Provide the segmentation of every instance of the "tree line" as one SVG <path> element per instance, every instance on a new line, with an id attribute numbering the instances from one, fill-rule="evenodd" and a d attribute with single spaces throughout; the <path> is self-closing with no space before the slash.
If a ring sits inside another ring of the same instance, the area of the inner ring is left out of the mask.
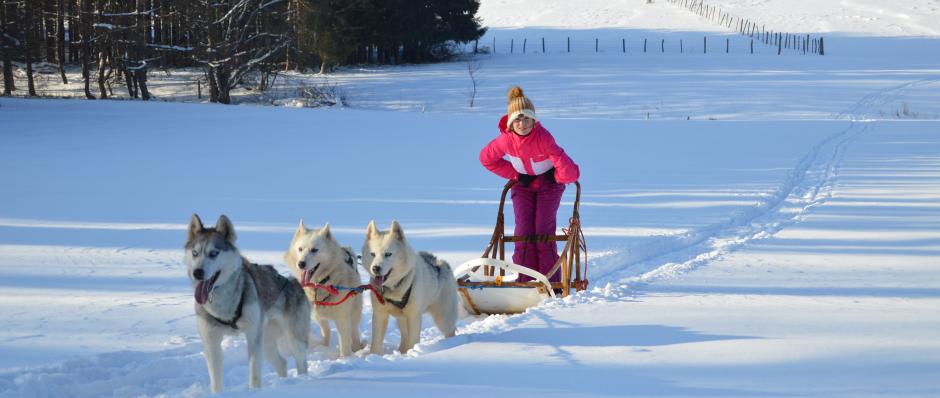
<path id="1" fill-rule="evenodd" d="M 210 102 L 230 103 L 230 92 L 250 74 L 259 74 L 258 85 L 264 89 L 270 75 L 277 71 L 316 68 L 325 74 L 338 65 L 361 63 L 388 64 L 430 62 L 447 58 L 454 44 L 477 40 L 485 31 L 476 15 L 479 0 L 0 0 L 0 55 L 3 73 L 3 95 L 11 95 L 15 88 L 13 62 L 24 64 L 29 95 L 36 95 L 33 73 L 35 64 L 55 67 L 63 83 L 67 83 L 66 66 L 79 66 L 87 99 L 106 98 L 113 94 L 112 86 L 123 85 L 131 97 L 147 100 L 151 97 L 147 87 L 147 74 L 152 68 L 204 67 Z"/>

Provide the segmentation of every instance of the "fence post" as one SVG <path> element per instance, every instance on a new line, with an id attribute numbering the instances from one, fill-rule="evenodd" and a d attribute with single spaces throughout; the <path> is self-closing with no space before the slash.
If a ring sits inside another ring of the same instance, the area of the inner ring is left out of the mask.
<path id="1" fill-rule="evenodd" d="M 567 37 L 567 52 L 570 53 L 570 37 Z"/>
<path id="2" fill-rule="evenodd" d="M 647 51 L 647 40 L 649 39 L 645 38 L 644 39 L 644 53 L 648 52 Z"/>
<path id="3" fill-rule="evenodd" d="M 525 55 L 526 51 L 527 38 L 524 38 L 523 47 L 523 52 Z"/>
<path id="4" fill-rule="evenodd" d="M 544 55 L 545 51 L 545 40 L 543 36 L 542 41 L 542 52 Z"/>
<path id="5" fill-rule="evenodd" d="M 730 47 L 730 39 L 728 38 L 726 38 L 726 53 L 729 53 Z"/>
<path id="6" fill-rule="evenodd" d="M 704 36 L 703 39 L 703 54 L 707 54 L 707 36 Z"/>
<path id="7" fill-rule="evenodd" d="M 778 33 L 778 38 L 777 42 L 778 46 L 778 55 L 781 55 L 782 53 L 782 42 L 783 41 L 779 40 L 779 35 Z"/>
<path id="8" fill-rule="evenodd" d="M 496 54 L 496 38 L 494 35 L 493 40 L 493 54 Z"/>
<path id="9" fill-rule="evenodd" d="M 680 39 L 680 53 L 683 53 L 684 52 L 684 48 L 683 41 L 684 40 Z"/>
<path id="10" fill-rule="evenodd" d="M 511 55 L 514 51 L 514 39 L 511 39 Z"/>
<path id="11" fill-rule="evenodd" d="M 820 37 L 819 40 L 819 55 L 824 56 L 824 44 L 823 37 Z"/>
<path id="12" fill-rule="evenodd" d="M 750 46 L 750 53 L 753 54 L 754 52 L 754 41 L 755 40 L 751 39 Z"/>
<path id="13" fill-rule="evenodd" d="M 661 44 L 661 52 L 664 53 L 664 41 L 666 40 L 662 39 Z"/>
<path id="14" fill-rule="evenodd" d="M 595 51 L 596 53 L 599 52 L 599 39 L 597 38 L 595 38 Z"/>
<path id="15" fill-rule="evenodd" d="M 624 54 L 626 51 L 625 42 L 625 38 L 623 38 L 622 41 L 622 50 Z"/>

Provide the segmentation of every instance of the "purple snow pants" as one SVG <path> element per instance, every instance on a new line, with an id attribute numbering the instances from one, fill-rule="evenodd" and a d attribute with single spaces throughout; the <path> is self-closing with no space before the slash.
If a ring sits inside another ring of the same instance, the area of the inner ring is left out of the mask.
<path id="1" fill-rule="evenodd" d="M 540 176 L 527 187 L 517 183 L 511 189 L 511 196 L 515 217 L 514 236 L 539 235 L 556 235 L 556 217 L 565 185 L 551 182 Z M 547 274 L 554 265 L 559 256 L 557 250 L 557 245 L 555 241 L 547 242 L 516 242 L 512 259 L 514 263 L 536 270 L 543 274 Z M 560 271 L 550 278 L 553 283 L 561 280 Z M 519 281 L 529 281 L 534 279 L 521 274 Z"/>

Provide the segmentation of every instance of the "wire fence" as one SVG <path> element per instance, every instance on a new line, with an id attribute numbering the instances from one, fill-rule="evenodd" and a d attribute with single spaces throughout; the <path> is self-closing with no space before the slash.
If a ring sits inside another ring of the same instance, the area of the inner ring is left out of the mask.
<path id="1" fill-rule="evenodd" d="M 736 16 L 723 10 L 717 6 L 706 4 L 704 0 L 666 0 L 669 3 L 687 10 L 701 17 L 756 40 L 763 44 L 776 46 L 779 54 L 786 50 L 797 51 L 803 54 L 825 55 L 824 40 L 822 36 L 814 37 L 810 35 L 795 34 L 788 32 L 777 32 L 766 29 L 766 25 L 758 23 L 749 19 Z"/>
<path id="2" fill-rule="evenodd" d="M 765 38 L 744 38 L 740 40 L 733 39 L 725 35 L 704 35 L 699 38 L 688 36 L 681 38 L 626 38 L 594 37 L 587 39 L 576 37 L 573 42 L 572 37 L 551 38 L 539 37 L 534 39 L 514 37 L 508 38 L 498 37 L 494 35 L 486 40 L 485 45 L 479 41 L 470 44 L 472 48 L 465 50 L 475 53 L 503 54 L 558 53 L 607 53 L 616 52 L 625 54 L 632 53 L 659 53 L 712 54 L 743 53 L 748 54 L 767 53 L 755 48 L 755 44 L 764 43 Z M 766 44 L 778 45 L 777 53 L 782 54 L 784 49 L 797 46 L 798 38 L 782 36 L 779 39 L 768 35 Z M 820 37 L 819 46 L 821 52 L 822 41 Z M 810 41 L 810 46 L 815 43 Z"/>

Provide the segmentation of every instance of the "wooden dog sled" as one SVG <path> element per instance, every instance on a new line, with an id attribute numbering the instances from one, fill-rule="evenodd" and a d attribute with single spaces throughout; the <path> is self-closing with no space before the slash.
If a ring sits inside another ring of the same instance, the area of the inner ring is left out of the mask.
<path id="1" fill-rule="evenodd" d="M 581 188 L 578 182 L 573 183 L 577 189 L 572 215 L 567 228 L 563 228 L 563 235 L 541 235 L 519 236 L 505 235 L 503 211 L 507 194 L 516 181 L 510 181 L 504 186 L 500 200 L 495 228 L 491 239 L 481 257 L 466 262 L 457 267 L 454 272 L 458 282 L 458 290 L 466 309 L 473 314 L 507 314 L 520 313 L 547 298 L 564 297 L 568 296 L 572 290 L 581 291 L 588 287 L 586 247 L 580 222 L 579 211 Z M 555 241 L 564 242 L 564 247 L 556 263 L 546 276 L 532 269 L 505 260 L 505 247 L 507 242 L 527 241 Z M 517 282 L 520 273 L 532 277 L 533 281 Z M 550 278 L 560 271 L 560 282 L 549 282 Z"/>

